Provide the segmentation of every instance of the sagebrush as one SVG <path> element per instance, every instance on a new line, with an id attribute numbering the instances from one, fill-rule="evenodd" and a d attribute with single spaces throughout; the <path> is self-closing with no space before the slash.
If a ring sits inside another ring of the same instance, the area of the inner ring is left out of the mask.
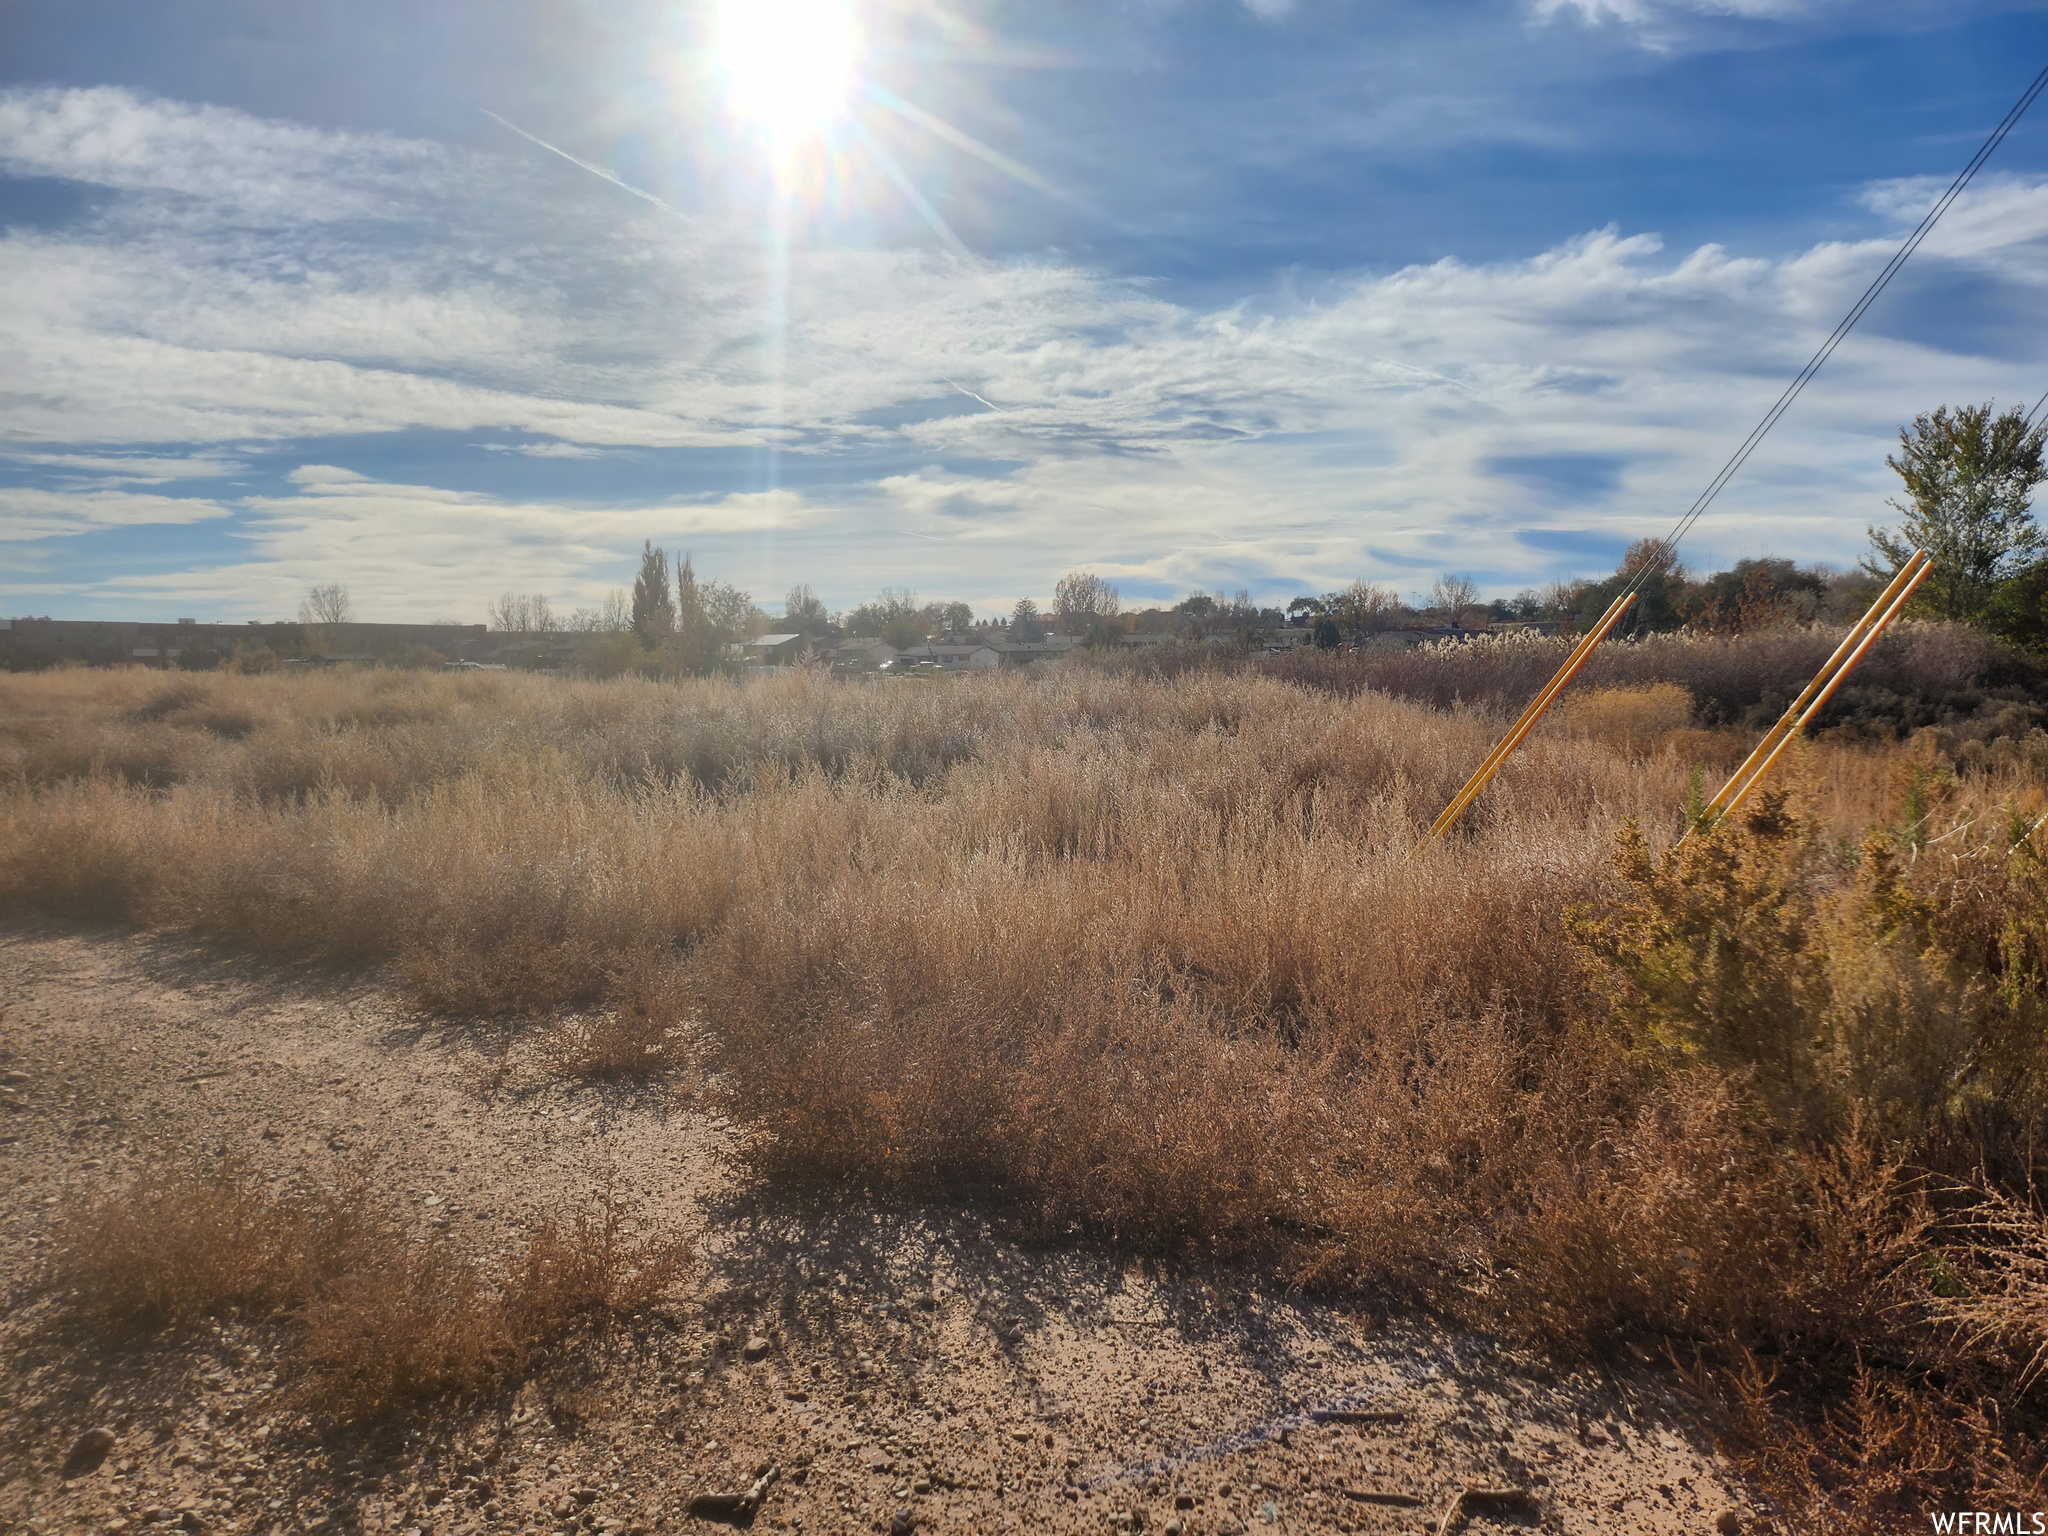
<path id="1" fill-rule="evenodd" d="M 1043 677 L 846 681 L 800 672 L 744 683 L 331 673 L 306 678 L 63 673 L 0 681 L 0 744 L 13 785 L 0 815 L 0 898 L 15 915 L 139 922 L 277 954 L 389 963 L 426 1007 L 568 1017 L 558 1056 L 577 1070 L 634 1070 L 689 1046 L 765 1177 L 997 1199 L 1052 1233 L 1258 1266 L 1289 1281 L 1442 1310 L 1577 1356 L 1636 1345 L 1677 1357 L 1722 1404 L 1732 1441 L 1787 1492 L 1875 1523 L 1913 1517 L 1914 1501 L 2028 1498 L 2039 1477 L 2035 1161 L 2044 1104 L 2043 781 L 2019 747 L 1963 765 L 1936 737 L 1841 733 L 1801 747 L 1742 817 L 1674 852 L 1694 778 L 1745 750 L 1676 668 L 1603 677 L 1525 745 L 1450 837 L 1410 858 L 1421 832 L 1492 742 L 1501 717 L 1470 693 L 1441 709 L 1328 676 L 1209 665 L 1067 667 Z M 1770 635 L 1752 656 L 1721 640 L 1695 670 L 1782 667 Z M 1931 676 L 1947 639 L 1913 652 Z"/>

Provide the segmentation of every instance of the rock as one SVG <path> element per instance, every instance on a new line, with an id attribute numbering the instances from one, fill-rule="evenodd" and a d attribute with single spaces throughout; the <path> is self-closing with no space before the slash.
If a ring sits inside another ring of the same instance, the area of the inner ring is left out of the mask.
<path id="1" fill-rule="evenodd" d="M 909 1533 L 915 1530 L 918 1522 L 915 1514 L 907 1508 L 899 1508 L 891 1518 L 889 1529 L 890 1536 L 909 1536 Z"/>
<path id="2" fill-rule="evenodd" d="M 112 1430 L 102 1427 L 97 1427 L 84 1432 L 73 1445 L 61 1470 L 61 1476 L 68 1479 L 86 1475 L 98 1469 L 117 1442 Z"/>
<path id="3" fill-rule="evenodd" d="M 689 1501 L 687 1511 L 692 1517 L 744 1524 L 750 1523 L 764 1501 L 770 1487 L 777 1477 L 779 1469 L 773 1464 L 767 1466 L 761 1475 L 749 1489 L 741 1493 L 714 1493 L 700 1494 Z"/>
<path id="4" fill-rule="evenodd" d="M 28 1083 L 31 1079 L 28 1072 L 17 1070 L 10 1070 L 0 1074 L 0 1083 L 9 1086 L 16 1086 Z"/>
<path id="5" fill-rule="evenodd" d="M 1179 1510 L 1188 1510 L 1193 1508 L 1194 1500 L 1192 1494 L 1181 1492 L 1175 1495 L 1174 1502 L 1175 1508 Z"/>
<path id="6" fill-rule="evenodd" d="M 599 1496 L 599 1490 L 589 1486 L 578 1486 L 571 1491 L 571 1495 L 577 1502 L 587 1505 L 595 1501 Z"/>
<path id="7" fill-rule="evenodd" d="M 1715 1516 L 1714 1529 L 1721 1536 L 1738 1536 L 1742 1529 L 1742 1523 L 1736 1511 L 1731 1508 L 1724 1508 Z"/>
<path id="8" fill-rule="evenodd" d="M 743 1357 L 749 1361 L 758 1361 L 767 1355 L 771 1348 L 771 1343 L 765 1336 L 752 1335 L 745 1341 L 742 1351 Z"/>

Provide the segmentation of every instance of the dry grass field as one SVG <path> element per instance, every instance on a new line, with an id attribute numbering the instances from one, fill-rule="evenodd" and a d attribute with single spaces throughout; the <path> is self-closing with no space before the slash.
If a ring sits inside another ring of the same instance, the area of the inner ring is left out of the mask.
<path id="1" fill-rule="evenodd" d="M 17 923 L 88 922 L 180 934 L 243 956 L 386 967 L 425 1014 L 535 1021 L 552 1071 L 581 1078 L 683 1073 L 733 1125 L 732 1156 L 768 1190 L 877 1192 L 1001 1211 L 1051 1244 L 1245 1271 L 1309 1294 L 1491 1330 L 1563 1363 L 1659 1361 L 1694 1390 L 1729 1452 L 1794 1527 L 1823 1513 L 1917 1528 L 1930 1508 L 2034 1507 L 2041 1501 L 2048 1230 L 2032 1200 L 2048 1085 L 2048 836 L 2041 742 L 1842 729 L 1802 748 L 1791 770 L 1736 823 L 1675 850 L 1688 800 L 1746 746 L 1691 667 L 1753 670 L 1760 709 L 1820 642 L 1764 640 L 1786 655 L 1617 659 L 1517 756 L 1445 844 L 1414 851 L 1419 833 L 1489 747 L 1528 656 L 1430 684 L 1430 658 L 1305 658 L 1291 668 L 1070 666 L 1047 675 L 860 682 L 795 672 L 743 684 L 337 671 L 295 677 L 68 671 L 0 679 L 0 908 Z M 434 1279 L 491 1298 L 472 1359 L 389 1368 L 363 1360 L 361 1271 L 320 1261 L 317 1208 L 230 1203 L 207 1219 L 279 1227 L 290 1254 L 235 1280 L 331 1336 L 333 1392 L 355 1413 L 429 1391 L 439 1369 L 466 1391 L 505 1377 L 613 1282 L 524 1302 L 584 1236 L 554 1234 L 522 1272 Z M 59 1267 L 82 1302 L 171 1322 L 201 1301 L 155 1299 L 135 1213 L 98 1207 L 76 1219 Z M 1952 667 L 1964 689 L 1984 659 L 1938 634 L 1893 669 Z M 202 1198 L 183 1185 L 123 1197 L 158 1204 Z M 682 1259 L 650 1248 L 617 1283 Z"/>

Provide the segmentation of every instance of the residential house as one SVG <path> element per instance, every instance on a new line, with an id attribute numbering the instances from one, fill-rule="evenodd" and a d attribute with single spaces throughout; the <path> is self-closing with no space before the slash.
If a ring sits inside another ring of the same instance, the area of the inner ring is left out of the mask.
<path id="1" fill-rule="evenodd" d="M 947 671 L 975 671 L 993 669 L 1000 665 L 1002 658 L 993 646 L 985 644 L 956 644 L 928 643 L 904 649 L 890 665 L 892 670 L 907 665 L 931 665 Z"/>
<path id="2" fill-rule="evenodd" d="M 837 670 L 873 670 L 894 660 L 898 654 L 895 647 L 878 638 L 866 637 L 847 640 L 835 646 L 827 653 L 830 664 Z"/>
<path id="3" fill-rule="evenodd" d="M 756 664 L 767 666 L 790 666 L 810 651 L 808 637 L 803 632 L 764 635 L 745 643 L 745 653 Z"/>

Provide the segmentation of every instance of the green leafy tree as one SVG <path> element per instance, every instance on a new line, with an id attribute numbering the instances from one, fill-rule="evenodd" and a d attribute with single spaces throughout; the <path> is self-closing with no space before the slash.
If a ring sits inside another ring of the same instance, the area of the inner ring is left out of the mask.
<path id="1" fill-rule="evenodd" d="M 2014 643 L 2036 651 L 2048 652 L 2048 557 L 2036 562 L 1999 584 L 1986 604 L 1981 619 L 1984 627 Z"/>
<path id="2" fill-rule="evenodd" d="M 1661 539 L 1644 538 L 1631 543 L 1613 575 L 1603 581 L 1583 586 L 1572 595 L 1571 616 L 1583 627 L 1596 623 L 1625 588 L 1636 582 L 1636 601 L 1617 626 L 1617 635 L 1672 631 L 1683 625 L 1682 602 L 1689 588 L 1688 576 L 1673 552 Z"/>
<path id="3" fill-rule="evenodd" d="M 2000 585 L 2048 552 L 2030 509 L 2032 488 L 2048 477 L 2043 461 L 2048 422 L 2030 427 L 2017 407 L 2000 413 L 1988 402 L 1981 406 L 1941 407 L 1900 430 L 1901 453 L 1886 462 L 1902 480 L 1906 499 L 1888 501 L 1902 516 L 1897 529 L 1869 528 L 1872 551 L 1862 564 L 1873 575 L 1889 577 L 1919 548 L 1927 549 L 1935 565 L 1915 598 L 1918 609 L 1956 622 L 1977 620 Z"/>

